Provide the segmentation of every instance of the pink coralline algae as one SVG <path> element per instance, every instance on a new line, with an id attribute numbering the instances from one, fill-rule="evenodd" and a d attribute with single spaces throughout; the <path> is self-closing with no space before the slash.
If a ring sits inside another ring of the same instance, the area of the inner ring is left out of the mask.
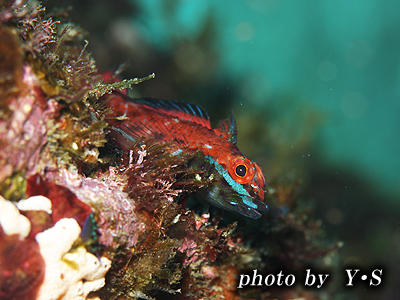
<path id="1" fill-rule="evenodd" d="M 145 225 L 139 221 L 134 212 L 134 203 L 121 188 L 116 185 L 117 178 L 112 176 L 101 179 L 87 178 L 76 173 L 72 173 L 62 168 L 59 172 L 52 172 L 47 174 L 47 178 L 66 188 L 70 191 L 75 194 L 80 201 L 90 206 L 95 212 L 100 235 L 99 242 L 104 246 L 117 248 L 118 245 L 124 245 L 128 248 L 132 247 L 137 243 L 139 234 L 145 231 Z"/>
<path id="2" fill-rule="evenodd" d="M 0 150 L 0 162 L 2 170 L 0 177 L 0 182 L 2 182 L 14 172 L 24 170 L 27 174 L 31 175 L 35 173 L 40 151 L 47 141 L 46 130 L 46 123 L 54 111 L 54 102 L 50 101 L 47 103 L 37 85 L 37 79 L 30 66 L 24 66 L 22 83 L 24 87 L 18 97 L 13 97 L 9 100 L 8 107 L 10 111 L 10 116 L 5 119 L 0 119 L 0 141 L 3 146 Z"/>

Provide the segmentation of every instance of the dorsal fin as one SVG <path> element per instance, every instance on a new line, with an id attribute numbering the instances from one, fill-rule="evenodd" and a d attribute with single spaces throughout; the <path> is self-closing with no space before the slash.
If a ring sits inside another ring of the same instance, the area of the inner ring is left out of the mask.
<path id="1" fill-rule="evenodd" d="M 172 116 L 189 121 L 199 124 L 210 129 L 211 127 L 209 117 L 205 109 L 198 105 L 194 104 L 187 103 L 179 101 L 169 100 L 165 100 L 154 98 L 147 98 L 130 99 L 130 101 L 145 105 L 157 110 L 162 110 L 166 113 Z"/>
<path id="2" fill-rule="evenodd" d="M 236 144 L 237 138 L 237 131 L 236 122 L 233 114 L 233 110 L 230 115 L 227 119 L 221 120 L 218 122 L 217 126 L 214 130 L 215 133 L 220 136 L 235 144 Z"/>

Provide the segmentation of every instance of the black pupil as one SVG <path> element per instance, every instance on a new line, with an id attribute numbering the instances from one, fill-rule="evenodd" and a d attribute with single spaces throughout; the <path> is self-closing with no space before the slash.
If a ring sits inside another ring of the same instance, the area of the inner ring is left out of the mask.
<path id="1" fill-rule="evenodd" d="M 243 165 L 238 165 L 236 168 L 236 174 L 241 177 L 245 176 L 246 174 L 246 167 Z"/>

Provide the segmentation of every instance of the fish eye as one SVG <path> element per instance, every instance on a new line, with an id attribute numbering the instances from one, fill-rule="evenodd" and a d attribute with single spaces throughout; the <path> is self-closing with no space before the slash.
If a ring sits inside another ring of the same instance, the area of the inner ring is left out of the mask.
<path id="1" fill-rule="evenodd" d="M 241 156 L 235 158 L 230 161 L 228 169 L 229 173 L 233 179 L 237 182 L 241 184 L 245 184 L 251 181 L 253 178 L 255 174 L 255 168 L 253 164 L 248 158 Z"/>
<path id="2" fill-rule="evenodd" d="M 242 177 L 244 177 L 245 176 L 247 171 L 247 167 L 245 165 L 241 164 L 237 166 L 236 167 L 235 171 L 237 176 Z"/>

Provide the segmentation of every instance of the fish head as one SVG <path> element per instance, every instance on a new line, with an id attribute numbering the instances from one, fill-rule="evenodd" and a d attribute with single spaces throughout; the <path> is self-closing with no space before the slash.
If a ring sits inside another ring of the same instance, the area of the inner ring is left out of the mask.
<path id="1" fill-rule="evenodd" d="M 213 181 L 202 193 L 210 203 L 214 205 L 230 211 L 236 212 L 251 218 L 256 219 L 262 216 L 260 212 L 264 212 L 268 211 L 267 205 L 263 202 L 266 185 L 265 178 L 260 166 L 243 155 L 230 156 L 228 159 L 215 159 L 209 155 L 205 158 L 213 165 L 215 169 L 213 173 L 214 176 Z"/>

